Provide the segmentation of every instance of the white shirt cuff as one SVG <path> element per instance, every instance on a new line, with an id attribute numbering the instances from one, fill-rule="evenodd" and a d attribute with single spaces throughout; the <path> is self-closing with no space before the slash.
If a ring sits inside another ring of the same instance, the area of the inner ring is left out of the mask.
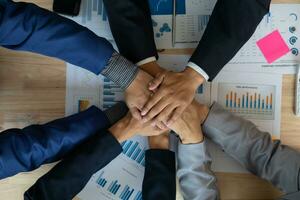
<path id="1" fill-rule="evenodd" d="M 191 68 L 197 72 L 202 76 L 203 76 L 206 81 L 208 81 L 209 77 L 206 72 L 197 65 L 195 63 L 191 62 L 190 62 L 186 65 Z"/>
<path id="2" fill-rule="evenodd" d="M 156 57 L 154 56 L 152 57 L 150 57 L 138 62 L 138 63 L 135 64 L 138 66 L 139 66 L 152 62 L 156 61 Z"/>

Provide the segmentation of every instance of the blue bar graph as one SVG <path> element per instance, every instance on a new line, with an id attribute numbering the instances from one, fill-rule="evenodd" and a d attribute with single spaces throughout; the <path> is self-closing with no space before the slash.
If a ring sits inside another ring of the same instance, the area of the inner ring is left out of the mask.
<path id="1" fill-rule="evenodd" d="M 117 180 L 114 181 L 113 180 L 107 189 L 107 191 L 108 191 L 113 194 L 116 195 L 116 194 L 120 188 L 121 187 L 120 183 L 119 185 Z"/>
<path id="2" fill-rule="evenodd" d="M 142 200 L 142 192 L 140 190 L 136 195 L 133 200 Z"/>
<path id="3" fill-rule="evenodd" d="M 119 196 L 121 200 L 129 200 L 129 199 L 133 193 L 134 191 L 134 189 L 131 189 L 127 184 Z"/>
<path id="4" fill-rule="evenodd" d="M 104 78 L 103 93 L 103 106 L 102 104 L 103 109 L 106 109 L 112 106 L 117 102 L 118 102 L 117 95 L 121 93 L 122 95 L 123 91 L 119 86 L 118 86 L 107 78 Z"/>
<path id="5" fill-rule="evenodd" d="M 82 2 L 81 8 L 82 14 L 81 12 L 82 18 L 82 23 L 85 24 L 89 21 L 92 21 L 93 15 L 93 11 L 97 16 L 101 16 L 101 18 L 103 21 L 107 21 L 107 14 L 104 7 L 103 2 L 103 0 L 85 0 L 83 1 Z"/>
<path id="6" fill-rule="evenodd" d="M 125 155 L 132 160 L 143 166 L 145 166 L 144 160 L 145 156 L 145 149 L 142 149 L 138 142 L 134 142 L 130 140 L 128 140 L 122 143 L 121 144 L 121 145 L 123 149 L 123 154 Z"/>
<path id="7" fill-rule="evenodd" d="M 104 173 L 104 171 L 102 171 L 100 175 L 96 181 L 97 184 L 103 188 L 104 188 L 107 183 L 107 180 L 106 179 L 102 177 Z"/>

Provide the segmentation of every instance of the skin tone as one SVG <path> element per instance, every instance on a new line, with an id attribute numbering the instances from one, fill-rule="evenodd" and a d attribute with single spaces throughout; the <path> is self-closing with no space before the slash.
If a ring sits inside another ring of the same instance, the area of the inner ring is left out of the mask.
<path id="1" fill-rule="evenodd" d="M 146 122 L 150 120 L 152 121 L 152 125 L 160 128 L 166 130 L 170 125 L 176 121 L 176 119 L 183 113 L 176 111 L 177 114 L 173 113 L 174 109 L 172 110 L 173 106 L 167 106 L 167 108 L 163 109 L 163 111 L 155 116 L 153 115 L 158 111 L 154 108 L 149 110 L 153 110 L 153 112 L 147 112 L 149 113 L 143 116 L 143 121 Z M 186 109 L 193 101 L 194 95 L 195 97 L 195 92 L 198 87 L 198 85 L 202 84 L 203 80 L 202 76 L 198 81 L 198 77 L 196 78 L 190 77 L 186 75 L 186 77 L 190 79 L 188 81 L 184 79 L 184 82 L 190 82 L 191 79 L 194 85 L 195 84 L 194 86 L 188 85 L 185 84 L 184 87 L 179 87 L 181 88 L 180 92 L 183 96 L 184 93 L 184 99 L 182 103 L 181 101 L 181 108 L 185 108 Z M 155 61 L 143 65 L 139 67 L 154 77 L 156 77 L 167 72 L 167 71 L 162 68 L 158 65 L 156 61 Z M 175 101 L 178 99 L 174 97 L 170 97 L 170 102 L 174 102 L 175 104 L 173 105 L 179 105 Z M 154 89 L 151 87 L 153 87 L 152 82 L 150 82 L 149 89 L 153 89 L 152 92 L 156 93 L 158 89 Z M 188 71 L 193 69 L 187 68 L 187 69 Z M 193 98 L 192 99 L 191 103 L 189 98 Z M 188 89 L 184 89 L 185 87 L 190 88 Z M 178 89 L 178 91 L 175 95 L 180 91 Z M 176 115 L 175 118 L 172 116 Z M 150 100 L 154 97 L 152 96 Z M 197 75 L 199 74 L 196 71 Z M 154 85 L 157 86 L 157 83 Z M 144 114 L 142 111 L 142 115 Z M 160 86 L 159 89 L 161 89 Z"/>
<path id="2" fill-rule="evenodd" d="M 185 110 L 192 102 L 194 98 L 197 88 L 204 82 L 204 78 L 198 73 L 194 70 L 188 67 L 184 71 L 177 73 L 164 70 L 155 62 L 151 62 L 140 67 L 146 71 L 150 74 L 155 77 L 149 84 L 148 89 L 154 92 L 154 93 L 149 99 L 143 108 L 141 114 L 143 117 L 143 121 L 147 122 L 151 120 L 156 119 L 157 126 L 159 126 L 159 121 L 164 122 L 166 126 L 169 126 L 177 120 L 182 114 Z"/>
<path id="3" fill-rule="evenodd" d="M 199 104 L 198 102 L 194 101 L 192 103 L 181 116 L 176 122 L 172 124 L 170 128 L 176 132 L 179 136 L 183 144 L 195 144 L 203 142 L 204 138 L 202 131 L 201 126 L 204 122 L 209 112 L 209 108 L 207 106 Z"/>
<path id="4" fill-rule="evenodd" d="M 125 91 L 125 100 L 130 111 L 134 118 L 141 120 L 142 118 L 140 112 L 149 98 L 150 98 L 151 90 L 150 92 L 148 88 L 148 84 L 153 78 L 153 77 L 144 71 L 140 69 L 136 77 Z"/>
<path id="5" fill-rule="evenodd" d="M 149 147 L 151 149 L 155 149 L 168 150 L 169 148 L 169 132 L 166 132 L 162 134 L 161 135 L 148 137 Z"/>
<path id="6" fill-rule="evenodd" d="M 132 113 L 128 113 L 125 117 L 120 120 L 111 127 L 110 126 L 109 131 L 119 142 L 120 143 L 132 137 L 137 135 L 146 136 L 155 136 L 160 135 L 165 132 L 156 127 L 152 127 L 150 123 L 143 123 L 139 120 L 135 119 L 131 114 Z"/>

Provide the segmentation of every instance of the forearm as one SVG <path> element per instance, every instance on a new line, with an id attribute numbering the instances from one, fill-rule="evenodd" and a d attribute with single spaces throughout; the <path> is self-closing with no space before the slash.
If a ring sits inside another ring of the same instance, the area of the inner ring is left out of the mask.
<path id="1" fill-rule="evenodd" d="M 39 179 L 24 195 L 24 200 L 38 200 L 42 199 L 49 200 L 68 200 L 74 198 L 84 187 L 90 179 L 92 175 L 104 167 L 122 152 L 122 148 L 118 141 L 107 131 L 103 131 L 95 135 L 80 145 L 69 155 L 46 174 Z"/>
<path id="2" fill-rule="evenodd" d="M 162 199 L 167 200 L 176 200 L 176 183 L 175 160 L 175 153 L 165 149 L 164 150 L 158 149 L 151 149 L 146 151 L 145 160 L 145 172 L 142 189 L 143 197 L 144 200 Z"/>
<path id="3" fill-rule="evenodd" d="M 203 130 L 207 136 L 214 142 L 222 147 L 224 151 L 241 163 L 249 171 L 271 182 L 286 193 L 294 192 L 299 190 L 300 176 L 299 178 L 300 164 L 300 153 L 287 146 L 280 144 L 280 141 L 272 141 L 270 134 L 259 130 L 253 123 L 242 118 L 234 115 L 229 112 L 224 110 L 221 106 L 215 103 L 212 107 L 208 116 L 203 126 Z"/>
<path id="4" fill-rule="evenodd" d="M 28 171 L 36 169 L 42 164 L 56 161 L 60 159 L 69 152 L 77 145 L 100 130 L 109 126 L 109 121 L 104 112 L 95 107 L 92 107 L 87 110 L 77 114 L 42 125 L 35 125 L 29 126 L 23 129 L 10 129 L 5 131 L 0 134 L 0 179 L 14 175 L 20 172 Z"/>
<path id="5" fill-rule="evenodd" d="M 183 198 L 186 200 L 199 200 L 197 199 L 209 200 L 218 199 L 218 191 L 216 183 L 216 178 L 211 169 L 211 157 L 207 151 L 205 141 L 201 143 L 184 145 L 186 144 L 179 144 L 178 149 L 178 157 L 177 155 L 178 165 L 177 174 Z"/>
<path id="6" fill-rule="evenodd" d="M 0 45 L 9 49 L 29 51 L 57 58 L 61 59 L 65 61 L 84 68 L 98 75 L 101 73 L 109 78 L 125 90 L 135 77 L 137 73 L 137 67 L 115 52 L 111 44 L 105 39 L 98 36 L 88 29 L 68 19 L 47 10 L 40 8 L 34 4 L 15 2 L 8 0 L 4 7 L 0 8 Z"/>
<path id="7" fill-rule="evenodd" d="M 111 30 L 119 50 L 121 54 L 134 63 L 139 62 L 150 57 L 157 57 L 156 47 L 155 46 L 153 33 L 152 22 L 148 1 L 132 0 L 103 0 L 108 16 Z"/>
<path id="8" fill-rule="evenodd" d="M 216 4 L 204 34 L 200 41 L 198 46 L 191 58 L 190 61 L 201 67 L 208 75 L 211 81 L 217 75 L 224 65 L 228 63 L 245 43 L 246 43 L 255 31 L 258 25 L 264 16 L 264 15 L 268 13 L 271 0 L 246 0 L 241 2 L 240 0 L 219 0 Z M 239 31 L 235 30 L 239 29 Z"/>

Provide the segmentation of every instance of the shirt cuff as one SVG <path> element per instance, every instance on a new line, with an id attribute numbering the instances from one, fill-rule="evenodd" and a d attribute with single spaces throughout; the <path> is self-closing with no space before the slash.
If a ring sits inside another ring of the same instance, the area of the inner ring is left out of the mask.
<path id="1" fill-rule="evenodd" d="M 138 66 L 139 66 L 152 62 L 156 61 L 156 57 L 154 56 L 147 58 L 142 60 L 135 64 Z"/>
<path id="2" fill-rule="evenodd" d="M 105 68 L 101 73 L 123 89 L 127 89 L 127 88 L 135 78 L 138 72 L 139 68 L 118 53 L 114 52 L 108 62 L 106 67 Z"/>
<path id="3" fill-rule="evenodd" d="M 201 68 L 196 64 L 192 62 L 188 62 L 187 66 L 191 68 L 201 75 L 201 77 L 202 75 L 207 82 L 209 79 L 209 77 L 207 73 Z"/>
<path id="4" fill-rule="evenodd" d="M 211 156 L 207 149 L 207 142 L 205 138 L 204 141 L 200 143 L 194 144 L 183 144 L 179 142 L 178 147 L 178 156 L 177 156 L 179 168 L 187 168 L 191 167 L 188 165 L 194 165 L 194 164 L 198 165 L 202 165 L 202 164 L 211 162 L 212 160 Z M 190 156 L 185 156 L 188 155 Z"/>

